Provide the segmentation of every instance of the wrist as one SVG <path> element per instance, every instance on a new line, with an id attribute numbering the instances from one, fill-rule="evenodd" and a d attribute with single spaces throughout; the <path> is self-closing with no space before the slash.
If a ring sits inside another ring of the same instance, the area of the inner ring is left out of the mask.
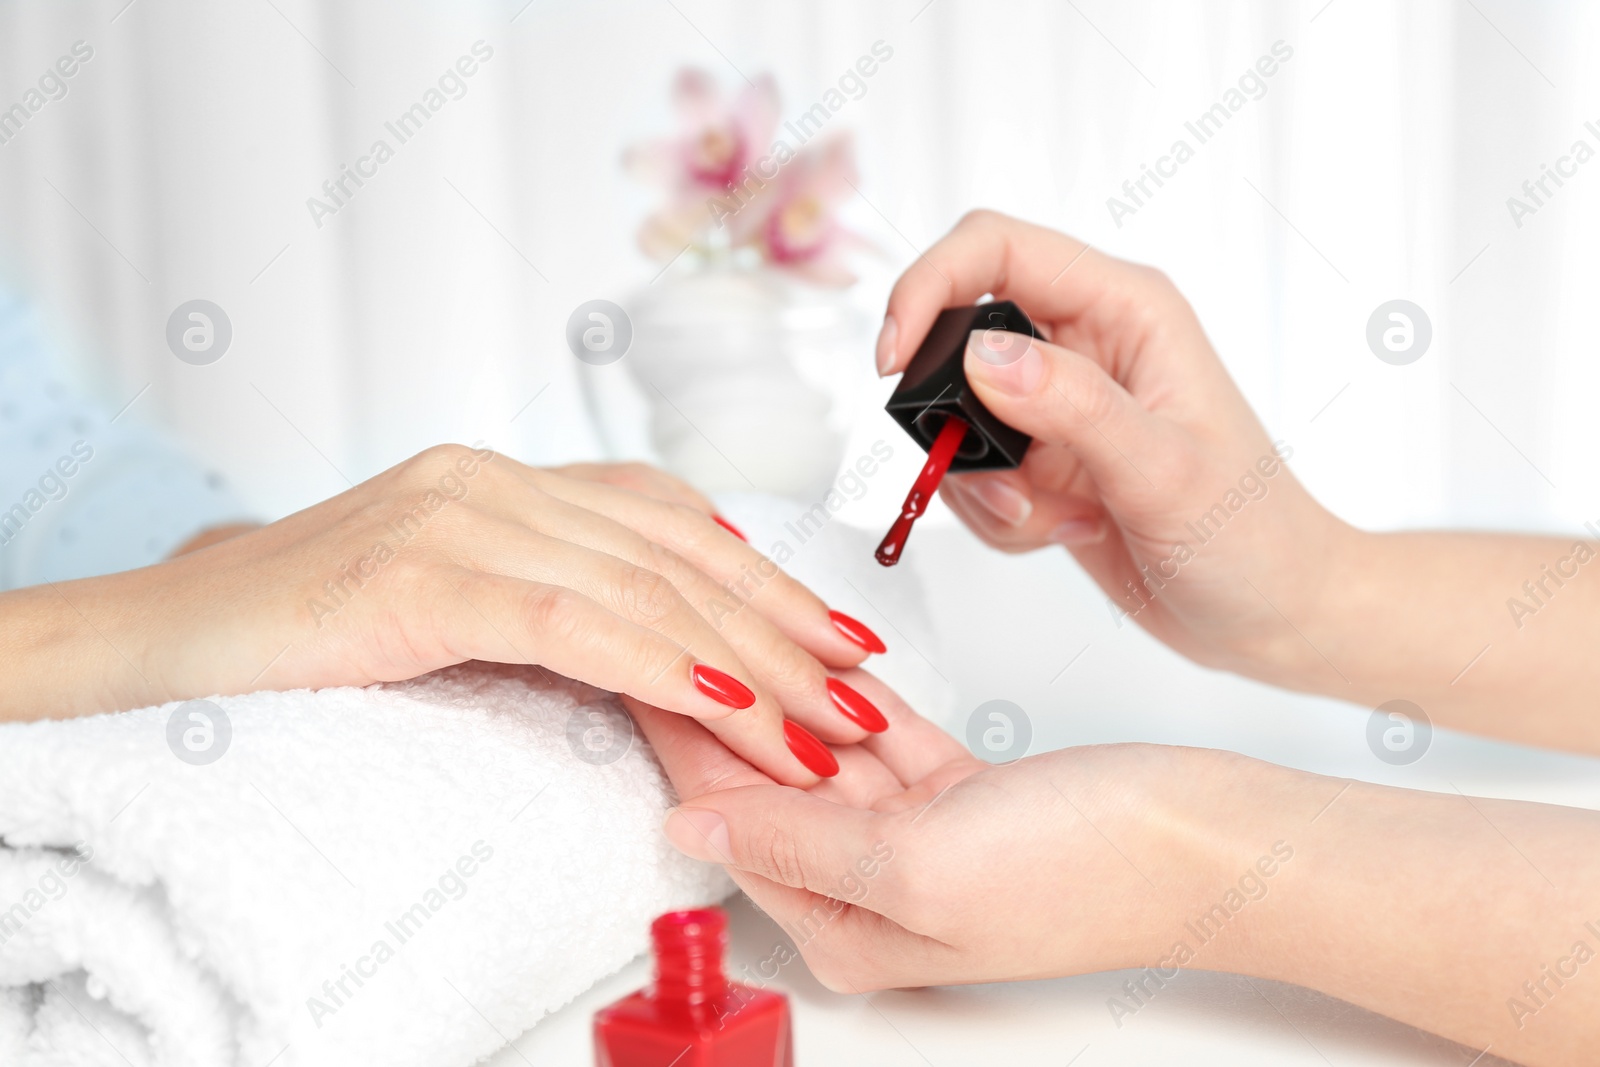
<path id="1" fill-rule="evenodd" d="M 1338 787 L 1316 789 L 1328 780 L 1223 751 L 1174 748 L 1144 776 L 1130 839 L 1138 841 L 1138 854 L 1155 858 L 1146 871 L 1155 888 L 1139 926 L 1146 934 L 1123 966 L 1147 969 L 1153 980 L 1170 981 L 1181 971 L 1193 969 L 1262 974 L 1277 943 L 1274 901 L 1295 864 L 1306 822 Z"/>
<path id="2" fill-rule="evenodd" d="M 0 594 L 0 660 L 7 662 L 7 683 L 0 695 L 0 722 L 70 717 L 126 709 L 152 703 L 151 693 L 136 664 L 139 652 L 122 639 L 116 615 L 102 610 L 103 599 L 96 590 L 115 580 L 108 577 L 42 585 Z"/>
<path id="3" fill-rule="evenodd" d="M 1349 697 L 1351 680 L 1338 652 L 1349 642 L 1351 604 L 1360 599 L 1363 582 L 1372 569 L 1370 559 L 1377 545 L 1375 536 L 1346 523 L 1312 503 L 1317 514 L 1289 539 L 1295 550 L 1272 585 L 1257 579 L 1252 594 L 1259 603 L 1259 626 L 1251 638 L 1236 645 L 1225 669 L 1283 688 Z"/>

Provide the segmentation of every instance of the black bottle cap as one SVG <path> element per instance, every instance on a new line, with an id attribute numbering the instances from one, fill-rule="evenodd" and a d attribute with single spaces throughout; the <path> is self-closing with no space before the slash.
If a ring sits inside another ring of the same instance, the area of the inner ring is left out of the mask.
<path id="1" fill-rule="evenodd" d="M 963 359 L 969 336 L 973 330 L 997 329 L 1034 338 L 1039 336 L 1028 317 L 1010 300 L 942 310 L 907 367 L 885 409 L 925 451 L 929 448 L 949 415 L 960 415 L 970 427 L 949 470 L 960 471 L 1015 468 L 1021 464 L 1032 438 L 1002 422 L 982 405 L 966 379 Z"/>

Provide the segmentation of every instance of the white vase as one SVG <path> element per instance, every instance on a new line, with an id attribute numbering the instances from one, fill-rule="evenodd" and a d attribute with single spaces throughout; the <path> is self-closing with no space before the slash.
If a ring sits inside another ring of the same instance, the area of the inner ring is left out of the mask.
<path id="1" fill-rule="evenodd" d="M 859 322 L 843 293 L 802 285 L 769 268 L 742 266 L 728 261 L 658 281 L 629 303 L 634 337 L 625 362 L 648 406 L 649 436 L 663 466 L 707 492 L 756 491 L 805 500 L 821 498 L 837 476 L 852 407 L 836 386 L 854 378 L 842 369 L 858 358 Z"/>

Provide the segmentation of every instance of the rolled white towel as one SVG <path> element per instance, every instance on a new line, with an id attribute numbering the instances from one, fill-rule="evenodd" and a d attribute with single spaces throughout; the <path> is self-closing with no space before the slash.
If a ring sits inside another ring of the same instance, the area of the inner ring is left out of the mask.
<path id="1" fill-rule="evenodd" d="M 720 870 L 686 860 L 665 843 L 658 825 L 672 797 L 652 753 L 610 695 L 535 671 L 469 664 L 404 684 L 228 697 L 75 720 L 0 726 L 0 1064 L 302 1067 L 359 1063 L 445 1067 L 474 1063 L 643 950 L 654 914 L 722 899 L 732 888 Z"/>

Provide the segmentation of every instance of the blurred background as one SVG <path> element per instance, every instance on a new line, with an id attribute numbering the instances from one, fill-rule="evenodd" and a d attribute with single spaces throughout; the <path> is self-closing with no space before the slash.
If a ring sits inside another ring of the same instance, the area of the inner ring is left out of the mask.
<path id="1" fill-rule="evenodd" d="M 895 457 L 836 521 L 878 533 L 897 509 L 921 456 L 879 410 L 890 388 L 872 373 L 872 343 L 892 279 L 972 207 L 990 207 L 1072 233 L 1112 254 L 1160 265 L 1190 298 L 1229 368 L 1314 494 L 1365 527 L 1474 526 L 1577 532 L 1600 515 L 1593 294 L 1600 289 L 1600 163 L 1575 163 L 1535 200 L 1523 188 L 1582 142 L 1600 150 L 1600 96 L 1592 54 L 1600 8 L 1575 2 L 1310 0 L 1295 4 L 921 0 L 742 4 L 707 0 L 419 2 L 110 0 L 105 3 L 0 3 L 0 109 L 20 100 L 79 41 L 93 49 L 66 87 L 0 144 L 0 270 L 33 301 L 76 381 L 110 410 L 164 429 L 225 475 L 255 513 L 272 518 L 335 493 L 439 440 L 485 441 L 530 462 L 661 456 L 688 396 L 700 313 L 708 360 L 737 358 L 742 334 L 727 308 L 759 305 L 789 365 L 762 379 L 814 385 L 694 404 L 769 403 L 772 425 L 827 425 L 803 450 L 828 469 L 788 495 L 815 502 L 836 468 L 888 441 Z M 1010 560 L 984 551 L 937 507 L 910 550 L 936 632 L 922 662 L 954 713 L 1008 698 L 1032 714 L 1040 744 L 1132 737 L 1224 744 L 1314 766 L 1330 751 L 1362 755 L 1364 720 L 1322 701 L 1297 701 L 1327 729 L 1318 734 L 1280 712 L 1288 698 L 1183 665 L 1108 613 L 1103 599 L 1059 553 Z M 846 288 L 783 277 L 730 303 L 700 285 L 720 268 L 694 253 L 665 264 L 642 253 L 637 234 L 665 194 L 622 167 L 628 148 L 683 132 L 672 89 L 682 67 L 699 68 L 732 102 L 771 74 L 780 128 L 824 102 L 827 135 L 850 133 L 855 167 L 839 220 L 864 238 Z M 577 360 L 566 342 L 569 317 L 590 300 L 612 300 L 633 318 L 634 351 L 606 366 Z M 166 338 L 173 309 L 195 298 L 215 302 L 232 325 L 229 351 L 207 366 L 175 360 Z M 1429 348 L 1404 366 L 1379 360 L 1367 340 L 1369 317 L 1396 298 L 1417 304 L 1432 325 Z M 386 129 L 467 55 L 478 69 L 404 144 Z M 396 151 L 332 213 L 307 207 L 381 138 Z M 1125 192 L 1182 137 L 1195 151 L 1151 195 Z M 689 407 L 676 433 L 742 456 L 738 425 L 711 431 Z M 1233 89 L 1244 102 L 1202 143 L 1187 129 Z M 701 452 L 695 472 L 719 489 L 747 489 Z M 911 635 L 918 621 L 876 616 L 870 604 L 841 607 Z M 870 55 L 876 71 L 841 90 L 841 78 Z M 1269 55 L 1275 72 L 1241 83 Z"/>

